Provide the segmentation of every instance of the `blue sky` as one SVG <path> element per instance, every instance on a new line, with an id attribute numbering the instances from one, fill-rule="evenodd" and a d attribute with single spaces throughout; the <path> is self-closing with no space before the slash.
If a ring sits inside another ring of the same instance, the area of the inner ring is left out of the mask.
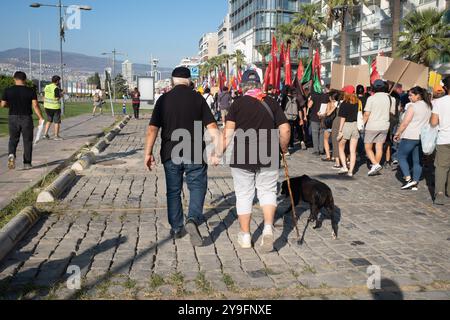
<path id="1" fill-rule="evenodd" d="M 129 55 L 129 59 L 137 63 L 148 63 L 151 53 L 160 59 L 160 66 L 172 67 L 179 63 L 182 57 L 191 56 L 197 53 L 199 39 L 203 33 L 215 31 L 226 14 L 227 10 L 227 0 L 72 0 L 64 0 L 64 5 L 78 4 L 93 6 L 93 11 L 87 12 L 82 12 L 81 23 L 81 30 L 72 30 L 67 32 L 64 50 L 96 56 L 106 51 L 110 51 L 114 48 Z M 36 0 L 0 0 L 0 10 L 2 17 L 0 21 L 0 51 L 20 47 L 28 48 L 28 29 L 32 34 L 32 47 L 38 49 L 38 31 L 42 33 L 42 45 L 43 49 L 59 50 L 59 41 L 57 27 L 58 21 L 57 8 L 45 8 L 33 9 L 28 6 Z M 57 0 L 43 0 L 42 3 L 51 4 L 56 4 Z"/>

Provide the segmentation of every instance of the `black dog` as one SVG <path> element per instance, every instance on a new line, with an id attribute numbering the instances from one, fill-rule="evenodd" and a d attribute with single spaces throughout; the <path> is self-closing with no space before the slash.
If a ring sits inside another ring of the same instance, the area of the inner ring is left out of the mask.
<path id="1" fill-rule="evenodd" d="M 337 240 L 338 234 L 338 219 L 335 212 L 335 207 L 334 200 L 331 189 L 325 184 L 317 180 L 312 179 L 305 175 L 304 176 L 290 179 L 291 187 L 294 200 L 294 205 L 297 206 L 302 201 L 310 204 L 311 214 L 309 218 L 309 222 L 317 221 L 314 229 L 320 229 L 322 226 L 323 220 L 319 218 L 319 214 L 322 208 L 326 209 L 328 213 L 328 218 L 331 218 L 333 233 L 333 238 Z M 282 189 L 281 194 L 290 197 L 287 180 L 282 183 Z M 293 207 L 291 207 L 287 212 L 291 211 Z"/>

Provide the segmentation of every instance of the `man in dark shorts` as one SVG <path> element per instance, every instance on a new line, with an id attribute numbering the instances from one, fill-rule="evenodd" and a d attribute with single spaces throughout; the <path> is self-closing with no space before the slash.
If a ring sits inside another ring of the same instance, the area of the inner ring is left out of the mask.
<path id="1" fill-rule="evenodd" d="M 20 71 L 15 73 L 14 77 L 15 85 L 6 89 L 1 100 L 1 108 L 9 108 L 9 134 L 10 132 L 8 166 L 10 170 L 15 169 L 16 150 L 20 139 L 21 134 L 23 138 L 24 150 L 24 170 L 28 170 L 32 168 L 33 134 L 34 126 L 32 117 L 33 109 L 42 124 L 44 120 L 38 103 L 36 91 L 26 86 L 26 74 Z"/>
<path id="2" fill-rule="evenodd" d="M 60 141 L 64 140 L 60 137 L 61 119 L 61 106 L 60 99 L 62 98 L 63 92 L 60 88 L 60 84 L 61 78 L 58 76 L 52 76 L 52 83 L 46 86 L 44 91 L 45 95 L 44 106 L 48 121 L 45 128 L 45 132 L 43 138 L 48 140 L 50 138 L 48 133 L 50 128 L 53 123 L 54 125 L 54 131 L 55 135 L 54 140 L 56 141 Z"/>

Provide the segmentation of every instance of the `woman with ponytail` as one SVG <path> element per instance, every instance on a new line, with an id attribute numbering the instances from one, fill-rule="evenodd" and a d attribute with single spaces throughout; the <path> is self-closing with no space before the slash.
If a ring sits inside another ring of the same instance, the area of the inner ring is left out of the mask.
<path id="1" fill-rule="evenodd" d="M 418 190 L 418 185 L 422 175 L 423 168 L 421 162 L 421 131 L 429 122 L 431 117 L 432 111 L 431 97 L 427 91 L 420 87 L 414 87 L 409 91 L 410 104 L 402 122 L 394 138 L 396 142 L 400 142 L 398 154 L 400 167 L 406 183 L 402 186 L 402 190 Z M 409 158 L 412 157 L 413 166 L 412 175 L 409 163 Z"/>

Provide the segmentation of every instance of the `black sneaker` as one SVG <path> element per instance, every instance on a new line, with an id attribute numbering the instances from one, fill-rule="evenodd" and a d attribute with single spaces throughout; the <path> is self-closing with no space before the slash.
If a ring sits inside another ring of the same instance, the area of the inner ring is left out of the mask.
<path id="1" fill-rule="evenodd" d="M 171 230 L 170 234 L 172 238 L 177 239 L 175 240 L 184 238 L 185 234 L 186 236 L 186 231 L 183 229 L 180 230 Z"/>
<path id="2" fill-rule="evenodd" d="M 185 229 L 190 236 L 190 239 L 193 246 L 198 247 L 202 246 L 203 244 L 203 239 L 201 235 L 197 225 L 193 220 L 189 220 L 186 224 Z"/>
<path id="3" fill-rule="evenodd" d="M 24 164 L 23 170 L 26 171 L 34 169 L 32 168 L 34 167 L 30 164 Z"/>
<path id="4" fill-rule="evenodd" d="M 403 185 L 401 189 L 404 190 L 408 190 L 413 188 L 417 188 L 418 184 L 416 181 L 410 180 L 408 181 Z"/>

